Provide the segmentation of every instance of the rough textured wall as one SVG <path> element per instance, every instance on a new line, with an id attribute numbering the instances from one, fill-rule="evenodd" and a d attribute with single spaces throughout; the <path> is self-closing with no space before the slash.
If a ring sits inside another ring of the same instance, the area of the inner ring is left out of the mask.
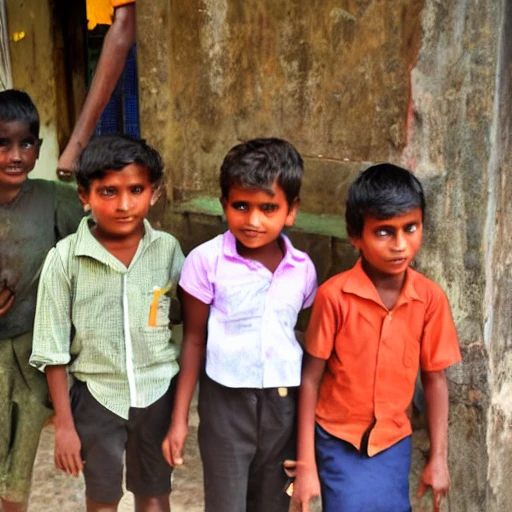
<path id="1" fill-rule="evenodd" d="M 149 6 L 137 6 L 141 62 L 142 116 L 163 122 L 160 146 L 166 155 L 172 182 L 172 193 L 179 199 L 193 192 L 217 191 L 216 174 L 221 156 L 236 142 L 261 135 L 278 135 L 294 142 L 305 156 L 335 160 L 375 161 L 398 157 L 406 144 L 406 124 L 410 90 L 409 72 L 415 61 L 420 35 L 419 16 L 423 0 L 355 0 L 349 1 L 327 0 L 307 2 L 262 0 L 170 2 L 166 0 L 156 0 Z"/>
<path id="2" fill-rule="evenodd" d="M 10 48 L 13 73 L 13 83 L 15 88 L 26 90 L 31 96 L 39 111 L 41 122 L 40 136 L 44 140 L 39 160 L 34 171 L 30 176 L 54 179 L 59 152 L 57 140 L 57 107 L 58 99 L 56 83 L 56 69 L 54 65 L 55 46 L 54 42 L 50 2 L 40 0 L 11 0 L 6 3 L 9 34 L 24 31 L 25 37 L 17 42 L 11 41 Z"/>
<path id="3" fill-rule="evenodd" d="M 488 353 L 498 344 L 496 339 L 484 339 L 486 280 L 494 273 L 490 266 L 493 258 L 487 246 L 487 217 L 494 214 L 494 200 L 488 195 L 495 180 L 492 159 L 496 143 L 496 79 L 499 67 L 499 46 L 503 28 L 504 2 L 468 2 L 464 0 L 437 2 L 428 0 L 422 13 L 422 45 L 417 64 L 412 74 L 413 107 L 410 124 L 410 144 L 405 153 L 405 159 L 422 177 L 428 192 L 430 210 L 427 219 L 427 239 L 421 254 L 421 269 L 440 284 L 447 291 L 460 337 L 464 363 L 449 371 L 451 397 L 450 460 L 453 488 L 449 500 L 449 509 L 455 511 L 512 510 L 511 501 L 508 508 L 492 508 L 486 504 L 488 464 L 501 468 L 498 472 L 508 471 L 493 449 L 489 451 L 486 443 L 488 410 L 495 392 L 490 386 L 493 370 Z M 508 361 L 508 373 L 512 367 Z"/>
<path id="4" fill-rule="evenodd" d="M 485 341 L 489 350 L 491 403 L 488 412 L 489 427 L 487 432 L 489 460 L 489 481 L 488 510 L 508 512 L 512 509 L 512 343 L 512 4 L 509 0 L 505 5 L 503 18 L 504 22 L 500 40 L 501 45 L 500 64 L 497 97 L 495 103 L 495 129 L 492 137 L 494 149 L 491 158 L 491 196 L 489 202 L 487 232 L 489 239 L 489 253 L 492 257 L 492 265 L 487 266 L 488 295 L 486 305 L 486 318 Z"/>

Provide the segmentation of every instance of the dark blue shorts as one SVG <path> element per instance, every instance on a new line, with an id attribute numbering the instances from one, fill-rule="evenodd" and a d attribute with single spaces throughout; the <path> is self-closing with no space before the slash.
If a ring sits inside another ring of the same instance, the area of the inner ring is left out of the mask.
<path id="1" fill-rule="evenodd" d="M 411 441 L 410 436 L 400 441 L 391 447 L 371 457 L 361 454 L 353 445 L 331 435 L 316 424 L 315 442 L 317 462 L 322 494 L 323 512 L 411 512 L 409 497 L 409 475 L 411 460 Z"/>

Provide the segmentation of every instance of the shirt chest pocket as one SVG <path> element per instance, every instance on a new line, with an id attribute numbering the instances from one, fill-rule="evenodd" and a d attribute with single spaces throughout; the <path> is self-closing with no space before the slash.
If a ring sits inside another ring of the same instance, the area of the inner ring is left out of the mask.
<path id="1" fill-rule="evenodd" d="M 170 321 L 169 317 L 171 300 L 168 294 L 170 290 L 170 285 L 163 288 L 155 287 L 152 292 L 149 293 L 145 301 L 146 305 L 145 309 L 147 318 L 146 322 L 147 328 L 157 328 L 168 327 Z"/>
<path id="2" fill-rule="evenodd" d="M 223 312 L 227 320 L 232 321 L 242 320 L 247 318 L 260 317 L 264 314 L 266 297 L 269 287 L 269 281 L 263 278 L 241 280 L 227 279 L 220 281 L 215 284 L 215 307 L 219 310 Z"/>

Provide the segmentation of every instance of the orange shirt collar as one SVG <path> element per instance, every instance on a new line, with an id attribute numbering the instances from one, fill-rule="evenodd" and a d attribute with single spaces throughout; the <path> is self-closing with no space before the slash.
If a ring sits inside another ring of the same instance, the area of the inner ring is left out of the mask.
<path id="1" fill-rule="evenodd" d="M 351 270 L 349 275 L 342 288 L 344 292 L 353 294 L 358 296 L 375 302 L 385 308 L 375 286 L 362 267 L 362 261 L 360 257 Z M 406 302 L 413 300 L 423 301 L 415 290 L 416 277 L 416 273 L 413 269 L 407 268 L 405 282 L 398 299 L 395 308 Z"/>

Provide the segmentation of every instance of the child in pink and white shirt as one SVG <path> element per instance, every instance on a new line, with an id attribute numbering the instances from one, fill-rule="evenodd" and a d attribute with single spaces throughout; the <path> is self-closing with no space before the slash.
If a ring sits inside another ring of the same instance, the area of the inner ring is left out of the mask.
<path id="1" fill-rule="evenodd" d="M 199 396 L 199 444 L 203 463 L 206 512 L 241 512 L 245 511 L 288 512 L 289 499 L 285 492 L 286 477 L 282 466 L 283 460 L 294 458 L 297 389 L 300 383 L 302 350 L 294 331 L 299 311 L 312 305 L 317 285 L 315 267 L 306 254 L 294 248 L 282 231 L 284 227 L 293 225 L 299 204 L 299 195 L 303 172 L 302 158 L 291 144 L 279 139 L 255 139 L 231 148 L 221 167 L 222 203 L 229 230 L 192 251 L 183 265 L 180 283 L 184 316 L 184 342 L 175 405 L 170 428 L 163 445 L 164 454 L 171 465 L 181 465 L 183 447 L 188 431 L 188 410 L 206 351 L 206 373 L 201 380 Z"/>

